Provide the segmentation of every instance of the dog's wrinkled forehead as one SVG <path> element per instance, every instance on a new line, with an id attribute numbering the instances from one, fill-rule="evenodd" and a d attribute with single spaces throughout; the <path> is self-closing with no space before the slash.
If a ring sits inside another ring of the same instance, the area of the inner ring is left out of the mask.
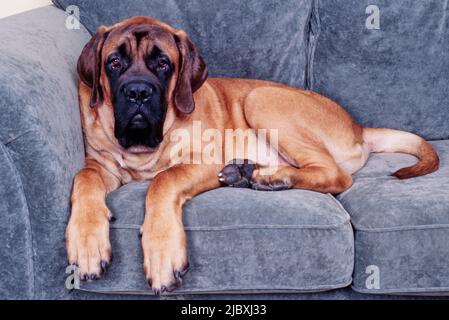
<path id="1" fill-rule="evenodd" d="M 114 27 L 110 30 L 103 46 L 103 58 L 107 57 L 112 52 L 119 50 L 124 50 L 127 55 L 134 57 L 143 57 L 151 52 L 151 51 L 155 46 L 168 55 L 170 59 L 174 62 L 178 59 L 178 51 L 174 35 L 171 31 L 160 25 L 148 23 L 133 23 L 131 24 L 123 25 Z"/>

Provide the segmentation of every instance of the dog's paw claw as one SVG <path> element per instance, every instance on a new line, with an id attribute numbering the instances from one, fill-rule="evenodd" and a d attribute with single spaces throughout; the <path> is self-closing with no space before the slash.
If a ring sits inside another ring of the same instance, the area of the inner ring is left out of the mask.
<path id="1" fill-rule="evenodd" d="M 102 272 L 106 272 L 106 271 L 108 268 L 110 264 L 108 264 L 110 263 L 104 260 L 102 260 L 100 264 L 102 271 Z"/>
<path id="2" fill-rule="evenodd" d="M 182 284 L 182 278 L 187 272 L 189 266 L 188 261 L 185 237 L 185 232 L 180 224 L 178 228 L 172 229 L 170 235 L 164 232 L 164 236 L 153 236 L 157 233 L 148 228 L 144 228 L 142 239 L 142 244 L 144 256 L 144 270 L 147 280 L 155 295 L 159 295 L 165 292 L 170 292 L 174 290 Z M 175 227 L 176 223 L 171 226 Z"/>
<path id="3" fill-rule="evenodd" d="M 161 290 L 159 289 L 153 289 L 153 292 L 155 296 L 160 296 L 161 292 Z"/>

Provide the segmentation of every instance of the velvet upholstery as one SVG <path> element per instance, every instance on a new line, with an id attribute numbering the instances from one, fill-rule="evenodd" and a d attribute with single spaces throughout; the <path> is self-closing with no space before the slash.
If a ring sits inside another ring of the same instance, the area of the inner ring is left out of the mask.
<path id="1" fill-rule="evenodd" d="M 316 39 L 313 59 L 310 63 L 310 81 L 312 89 L 329 97 L 340 103 L 361 123 L 366 126 L 395 128 L 415 132 L 429 139 L 449 139 L 449 133 L 449 58 L 449 9 L 447 1 L 437 0 L 418 1 L 410 0 L 318 0 L 313 15 L 320 24 L 313 24 Z M 366 24 L 367 18 L 369 26 L 373 25 L 369 20 L 372 11 L 366 14 L 368 5 L 376 5 L 379 9 L 380 29 L 367 29 Z"/>
<path id="2" fill-rule="evenodd" d="M 70 299 L 89 300 L 102 300 L 106 299 L 111 300 L 176 300 L 182 301 L 187 300 L 253 300 L 448 300 L 445 296 L 430 295 L 426 296 L 407 294 L 409 295 L 387 294 L 367 294 L 356 292 L 350 286 L 345 288 L 326 291 L 311 292 L 273 293 L 254 293 L 250 294 L 246 293 L 236 293 L 232 294 L 228 293 L 212 294 L 181 294 L 164 295 L 157 297 L 150 294 L 131 294 L 133 293 L 124 294 L 86 291 L 82 290 L 74 290 L 69 294 Z"/>
<path id="3" fill-rule="evenodd" d="M 393 294 L 444 295 L 449 292 L 447 267 L 449 228 L 448 201 L 446 189 L 440 187 L 449 183 L 449 140 L 433 142 L 441 157 L 441 169 L 436 173 L 423 177 L 401 181 L 389 175 L 396 170 L 417 161 L 410 155 L 388 153 L 372 155 L 364 168 L 355 174 L 353 187 L 336 197 L 350 214 L 355 233 L 355 267 L 352 288 L 358 292 L 374 294 Z M 305 291 L 311 294 L 297 296 L 304 298 L 313 297 L 312 291 L 325 288 L 300 287 L 283 288 L 272 282 L 265 288 L 245 288 L 245 270 L 255 270 L 252 259 L 241 260 L 237 269 L 230 267 L 224 272 L 214 272 L 210 265 L 214 267 L 233 262 L 242 253 L 247 256 L 267 255 L 267 247 L 258 248 L 248 244 L 241 244 L 242 239 L 249 239 L 242 230 L 237 234 L 228 226 L 249 223 L 261 224 L 265 227 L 264 237 L 270 237 L 269 245 L 288 250 L 289 247 L 278 243 L 272 239 L 283 239 L 290 244 L 292 237 L 282 231 L 276 235 L 267 232 L 272 224 L 294 226 L 298 218 L 305 226 L 323 223 L 341 223 L 340 206 L 326 206 L 323 195 L 305 191 L 295 190 L 285 192 L 267 193 L 248 190 L 220 189 L 197 196 L 184 209 L 193 263 L 193 267 L 182 290 L 174 295 L 204 294 L 200 298 L 207 298 L 210 294 L 233 295 L 245 293 L 265 294 L 269 292 L 290 293 Z M 124 254 L 102 282 L 86 284 L 82 289 L 99 293 L 134 294 L 149 294 L 141 270 L 141 259 L 140 249 L 130 248 L 130 245 L 139 247 L 137 229 L 143 218 L 143 204 L 147 186 L 142 183 L 132 183 L 109 195 L 108 205 L 118 218 L 112 229 L 113 244 Z M 317 237 L 312 235 L 311 252 L 305 255 L 309 264 L 297 264 L 312 267 L 313 256 L 321 252 L 323 241 L 337 252 L 331 233 L 322 230 Z M 380 273 L 379 288 L 371 289 L 366 286 L 368 266 L 378 266 Z M 217 241 L 225 238 L 226 247 L 234 248 L 235 240 L 241 249 L 239 253 L 233 251 L 232 256 L 223 256 L 223 249 Z M 298 243 L 305 244 L 311 235 L 306 227 L 307 233 L 297 233 Z M 326 270 L 322 265 L 320 272 L 336 274 L 335 266 Z M 283 252 L 275 261 L 294 258 Z M 221 284 L 219 290 L 211 289 L 214 282 Z M 257 279 L 250 278 L 249 286 L 257 284 Z M 208 239 L 204 232 L 216 231 Z M 313 278 L 307 278 L 304 283 L 313 283 Z M 269 280 L 278 280 L 275 275 L 270 275 Z M 232 281 L 238 281 L 239 285 L 233 288 Z M 306 272 L 302 277 L 314 275 Z M 201 290 L 204 283 L 207 290 Z M 289 270 L 288 275 L 296 274 Z M 131 288 L 125 286 L 132 283 Z"/>
<path id="4" fill-rule="evenodd" d="M 295 299 L 391 299 L 383 294 L 448 294 L 448 204 L 446 188 L 449 181 L 449 140 L 433 142 L 441 157 L 441 169 L 432 175 L 400 182 L 387 175 L 417 160 L 412 157 L 398 154 L 372 155 L 366 167 L 356 174 L 354 186 L 336 199 L 326 195 L 297 190 L 274 193 L 226 189 L 207 192 L 190 201 L 184 209 L 192 267 L 182 288 L 166 299 L 262 298 Z M 419 133 L 430 139 L 448 138 L 447 86 L 448 80 L 447 38 L 448 1 L 376 1 L 381 10 L 381 29 L 367 31 L 364 26 L 368 1 L 343 0 L 231 1 L 193 1 L 62 0 L 54 2 L 62 8 L 70 4 L 80 5 L 81 22 L 92 32 L 102 23 L 109 24 L 136 14 L 153 15 L 188 31 L 204 52 L 213 76 L 233 76 L 269 79 L 300 86 L 312 87 L 340 102 L 364 125 L 397 127 Z M 119 219 L 110 227 L 115 260 L 103 280 L 82 284 L 81 290 L 66 291 L 64 231 L 69 212 L 69 196 L 74 174 L 82 167 L 84 155 L 77 97 L 76 59 L 90 36 L 86 29 L 69 30 L 65 27 L 66 15 L 55 7 L 47 7 L 0 20 L 0 36 L 5 44 L 0 49 L 0 164 L 0 298 L 96 299 L 153 298 L 143 278 L 138 228 L 143 218 L 143 205 L 146 183 L 135 183 L 122 187 L 108 197 L 108 204 Z M 375 265 L 380 269 L 380 289 L 368 289 L 366 267 Z"/>
<path id="5" fill-rule="evenodd" d="M 64 231 L 69 211 L 69 196 L 74 175 L 82 165 L 84 154 L 78 104 L 76 62 L 84 43 L 90 39 L 86 29 L 69 30 L 65 27 L 66 15 L 59 9 L 50 6 L 0 20 L 0 37 L 3 43 L 0 49 L 0 73 L 2 80 L 0 86 L 0 140 L 1 152 L 0 169 L 2 180 L 0 214 L 1 223 L 0 260 L 2 271 L 0 278 L 0 298 L 59 298 L 67 295 L 64 285 L 66 259 L 64 240 Z"/>
<path id="6" fill-rule="evenodd" d="M 384 154 L 372 156 L 367 165 L 355 177 L 355 182 L 352 188 L 337 197 L 350 214 L 355 233 L 355 266 L 353 288 L 358 291 L 369 293 L 416 293 L 449 292 L 449 248 L 448 244 L 449 234 L 449 200 L 447 188 L 449 184 L 449 140 L 432 143 L 439 153 L 441 161 L 441 169 L 435 173 L 422 177 L 402 181 L 389 175 L 398 169 L 416 162 L 415 157 L 398 154 Z M 375 266 L 379 269 L 380 281 L 378 288 L 367 288 L 366 281 L 369 275 L 366 273 L 369 266 Z"/>
<path id="7" fill-rule="evenodd" d="M 6 146 L 2 143 L 0 146 L 0 172 L 2 179 L 0 186 L 0 233 L 1 237 L 0 256 L 0 270 L 2 270 L 2 275 L 0 278 L 0 298 L 13 298 L 17 299 L 32 298 L 34 294 L 34 270 L 32 246 L 31 247 L 32 239 L 30 219 L 27 203 L 19 173 L 9 152 Z"/>
<path id="8" fill-rule="evenodd" d="M 247 189 L 222 188 L 201 194 L 188 202 L 184 208 L 185 227 L 189 244 L 190 270 L 181 289 L 174 294 L 246 293 L 319 291 L 345 287 L 350 284 L 353 266 L 353 237 L 348 215 L 332 196 L 308 191 L 294 190 L 273 193 L 259 192 Z M 117 220 L 111 226 L 111 235 L 114 254 L 114 262 L 104 279 L 91 283 L 82 284 L 81 289 L 105 292 L 151 294 L 142 271 L 142 261 L 139 230 L 144 214 L 144 201 L 148 183 L 131 183 L 110 194 L 107 203 Z"/>
<path id="9" fill-rule="evenodd" d="M 286 0 L 282 1 L 272 0 L 249 0 L 245 1 L 235 0 L 192 0 L 188 1 L 180 0 L 94 0 L 58 0 L 53 2 L 62 9 L 75 4 L 80 8 L 80 20 L 93 34 L 101 24 L 110 25 L 118 22 L 123 19 L 138 15 L 145 15 L 157 18 L 177 28 L 184 29 L 203 52 L 211 76 L 236 77 L 245 77 L 277 81 L 300 87 L 305 86 L 307 56 L 308 52 L 308 24 L 312 6 L 312 0 Z"/>

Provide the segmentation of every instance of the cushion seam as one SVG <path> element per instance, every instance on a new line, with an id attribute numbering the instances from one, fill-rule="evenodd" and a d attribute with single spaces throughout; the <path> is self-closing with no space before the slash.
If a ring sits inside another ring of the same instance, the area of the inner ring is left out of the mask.
<path id="1" fill-rule="evenodd" d="M 313 8 L 314 0 L 312 0 L 311 4 L 306 23 L 305 22 L 303 33 L 303 38 L 307 41 L 305 50 L 306 52 L 306 59 L 304 68 L 303 73 L 303 77 L 302 82 L 305 89 L 309 89 L 309 71 L 311 47 L 310 37 L 311 33 L 311 21 L 313 13 Z M 300 24 L 298 27 L 301 28 Z"/>
<path id="2" fill-rule="evenodd" d="M 351 221 L 351 217 L 349 213 L 344 207 L 342 203 L 335 198 L 332 194 L 328 193 L 325 194 L 332 200 L 330 201 L 332 201 L 339 207 L 340 211 L 345 214 L 346 217 L 345 222 L 350 221 Z"/>
<path id="3" fill-rule="evenodd" d="M 360 227 L 356 224 L 353 223 L 354 228 L 357 232 L 376 233 L 388 232 L 405 231 L 427 230 L 438 229 L 449 229 L 449 224 L 440 224 L 430 225 L 408 226 L 389 227 L 381 228 L 374 228 L 372 229 Z"/>
<path id="4" fill-rule="evenodd" d="M 318 40 L 321 33 L 321 24 L 319 12 L 319 0 L 313 0 L 312 3 L 311 13 L 309 19 L 308 49 L 306 70 L 307 74 L 306 79 L 306 88 L 313 91 L 314 83 L 314 65 L 315 55 L 316 49 L 318 45 Z M 312 33 L 312 29 L 311 22 L 313 18 L 316 23 L 316 34 L 311 44 L 310 42 L 310 36 Z"/>
<path id="5" fill-rule="evenodd" d="M 184 227 L 184 231 L 221 231 L 232 230 L 255 229 L 308 229 L 331 230 L 338 229 L 346 225 L 350 224 L 349 218 L 342 223 L 334 225 L 247 225 L 225 226 L 216 226 L 194 227 Z M 111 224 L 110 227 L 112 229 L 140 229 L 141 226 L 136 224 Z"/>
<path id="6" fill-rule="evenodd" d="M 287 292 L 296 293 L 294 292 L 303 293 L 321 291 L 327 291 L 344 288 L 350 286 L 352 283 L 352 277 L 349 277 L 349 280 L 341 284 L 327 285 L 318 285 L 313 287 L 293 288 L 269 289 L 259 289 L 261 288 L 253 289 L 203 289 L 188 291 L 179 290 L 172 293 L 167 293 L 163 295 L 165 296 L 194 295 L 217 294 L 234 294 L 245 293 L 245 292 L 249 294 L 254 293 L 289 293 Z M 76 290 L 87 292 L 109 294 L 124 294 L 151 295 L 149 296 L 155 295 L 150 290 L 146 291 L 133 290 L 111 289 L 107 291 L 98 290 L 92 289 L 84 289 L 82 287 Z"/>
<path id="7" fill-rule="evenodd" d="M 427 293 L 448 292 L 448 296 L 449 294 L 449 287 L 441 287 L 419 288 L 403 288 L 381 289 L 378 290 L 374 289 L 362 289 L 355 287 L 357 286 L 352 285 L 351 288 L 355 291 L 360 293 L 371 294 L 380 294 L 395 293 L 399 294 L 414 293 Z"/>
<path id="8" fill-rule="evenodd" d="M 356 177 L 354 181 L 355 183 L 367 181 L 369 182 L 374 181 L 383 181 L 381 182 L 390 181 L 395 181 L 399 182 L 402 181 L 394 177 L 388 176 L 358 176 L 360 177 Z M 425 176 L 426 181 L 427 180 L 433 180 L 448 177 L 447 175 L 441 175 L 437 176 L 435 175 L 433 176 Z M 343 194 L 346 195 L 346 192 Z"/>

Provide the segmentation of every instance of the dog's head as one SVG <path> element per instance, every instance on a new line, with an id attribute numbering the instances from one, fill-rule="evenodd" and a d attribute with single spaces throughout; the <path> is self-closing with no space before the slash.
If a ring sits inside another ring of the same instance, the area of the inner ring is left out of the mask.
<path id="1" fill-rule="evenodd" d="M 102 26 L 84 48 L 78 62 L 78 71 L 81 81 L 91 88 L 90 107 L 95 108 L 106 107 L 113 108 L 114 120 L 114 135 L 120 145 L 131 152 L 148 152 L 154 150 L 163 140 L 163 127 L 167 112 L 170 108 L 177 117 L 192 113 L 195 107 L 193 93 L 203 84 L 207 77 L 207 67 L 197 48 L 190 40 L 184 31 L 175 29 L 155 19 L 147 17 L 133 17 L 110 27 Z"/>

